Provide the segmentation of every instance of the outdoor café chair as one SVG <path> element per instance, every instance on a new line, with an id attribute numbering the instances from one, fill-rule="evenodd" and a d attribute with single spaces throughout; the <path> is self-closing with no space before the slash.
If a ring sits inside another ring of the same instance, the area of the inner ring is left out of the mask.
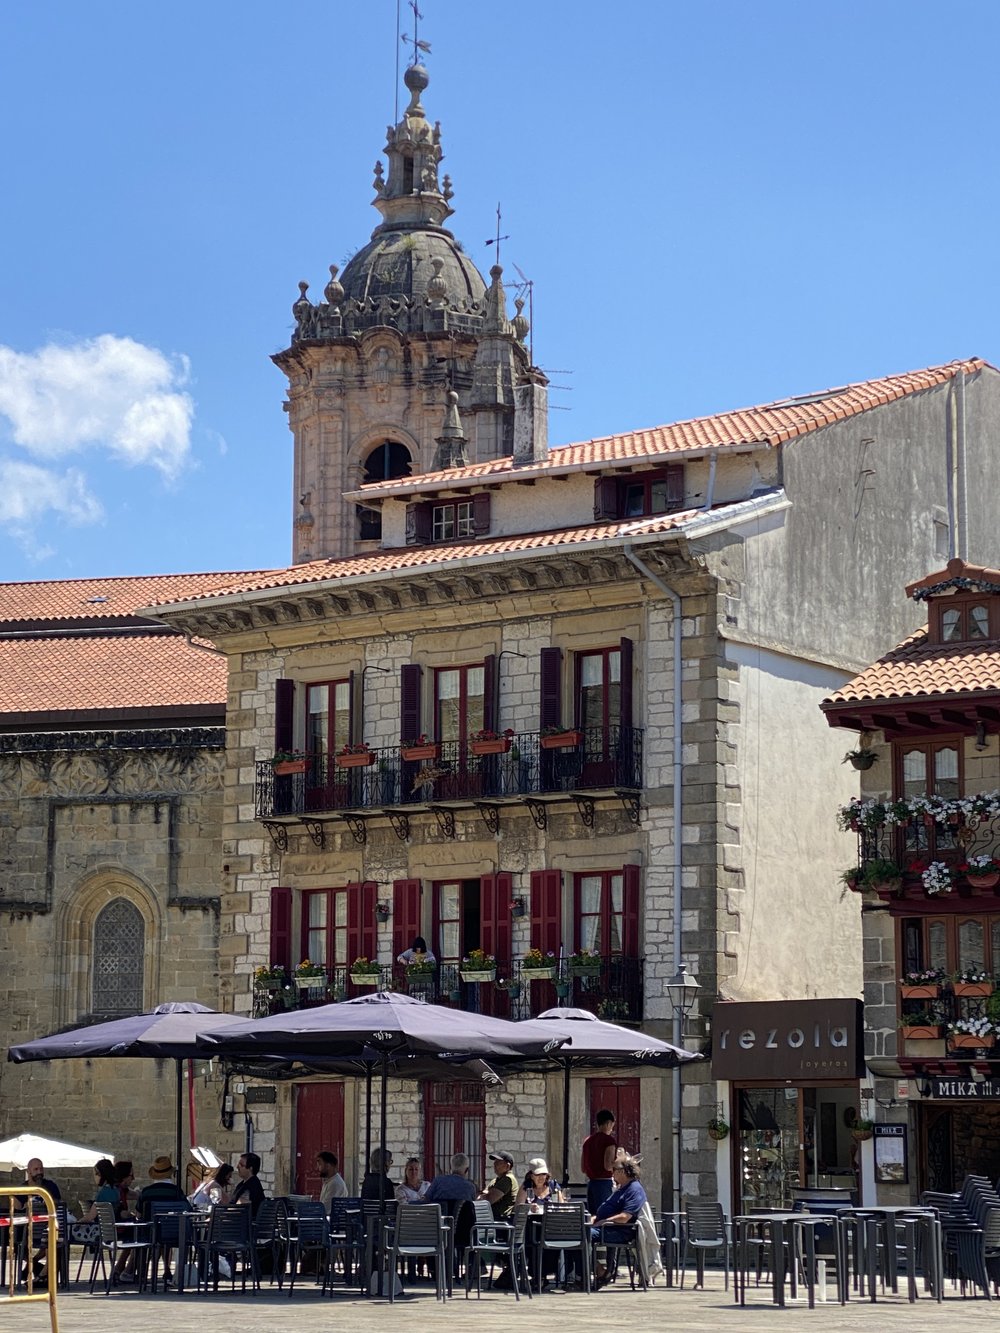
<path id="1" fill-rule="evenodd" d="M 278 1289 L 282 1290 L 289 1244 L 289 1233 L 287 1209 L 283 1199 L 265 1199 L 259 1206 L 252 1228 L 253 1240 L 257 1263 L 258 1277 L 262 1271 L 269 1271 L 272 1286 L 277 1279 Z M 264 1255 L 268 1255 L 268 1265 L 262 1265 L 260 1261 Z"/>
<path id="2" fill-rule="evenodd" d="M 301 1259 L 308 1254 L 316 1255 L 322 1266 L 317 1270 L 322 1274 L 324 1291 L 329 1281 L 333 1250 L 327 1211 L 321 1203 L 310 1201 L 298 1203 L 288 1249 L 290 1273 L 289 1280 L 289 1298 L 293 1294 L 296 1276 L 300 1266 Z"/>
<path id="3" fill-rule="evenodd" d="M 529 1300 L 532 1294 L 525 1249 L 525 1237 L 529 1207 L 525 1204 L 516 1206 L 510 1221 L 497 1221 L 493 1218 L 491 1205 L 484 1201 L 474 1201 L 475 1217 L 469 1244 L 465 1251 L 465 1279 L 467 1300 L 471 1289 L 473 1262 L 475 1266 L 477 1298 L 481 1298 L 481 1281 L 484 1262 L 489 1263 L 491 1289 L 493 1284 L 492 1270 L 495 1263 L 505 1260 L 516 1300 L 519 1300 L 519 1283 L 523 1281 Z"/>
<path id="4" fill-rule="evenodd" d="M 343 1197 L 330 1200 L 330 1231 L 334 1246 L 334 1262 L 331 1266 L 331 1288 L 334 1268 L 339 1258 L 343 1268 L 344 1283 L 350 1283 L 354 1260 L 360 1268 L 363 1262 L 364 1248 L 364 1230 L 361 1224 L 362 1200 L 358 1197 Z"/>
<path id="5" fill-rule="evenodd" d="M 631 1290 L 635 1290 L 637 1275 L 640 1287 L 645 1292 L 649 1287 L 649 1279 L 642 1239 L 638 1223 L 600 1223 L 596 1224 L 602 1235 L 602 1242 L 607 1246 L 608 1254 L 606 1265 L 612 1281 L 614 1281 L 620 1256 L 624 1256 L 628 1271 Z M 604 1239 L 605 1228 L 615 1233 L 617 1239 Z"/>
<path id="6" fill-rule="evenodd" d="M 581 1203 L 546 1203 L 543 1210 L 540 1229 L 535 1254 L 537 1288 L 541 1290 L 545 1251 L 557 1252 L 564 1260 L 569 1253 L 580 1252 L 581 1276 L 585 1290 L 589 1293 L 592 1289 L 591 1258 L 591 1233 L 585 1218 L 585 1205 Z"/>
<path id="7" fill-rule="evenodd" d="M 396 1273 L 400 1258 L 431 1258 L 435 1259 L 436 1298 L 443 1301 L 447 1299 L 447 1237 L 440 1207 L 436 1204 L 402 1204 L 398 1205 L 395 1224 L 387 1226 L 385 1269 L 388 1274 L 388 1294 L 390 1303 L 394 1302 Z"/>
<path id="8" fill-rule="evenodd" d="M 235 1291 L 236 1264 L 240 1261 L 242 1292 L 246 1292 L 246 1278 L 248 1265 L 251 1272 L 253 1290 L 259 1290 L 260 1286 L 256 1263 L 256 1252 L 251 1233 L 251 1208 L 239 1205 L 217 1206 L 213 1209 L 206 1235 L 194 1243 L 198 1259 L 198 1289 L 207 1291 L 211 1281 L 214 1290 L 218 1291 L 220 1260 L 226 1259 L 230 1267 L 230 1280 Z"/>
<path id="9" fill-rule="evenodd" d="M 680 1286 L 684 1286 L 689 1252 L 693 1251 L 696 1259 L 696 1287 L 704 1287 L 704 1262 L 706 1252 L 722 1250 L 726 1291 L 728 1289 L 730 1254 L 730 1245 L 722 1206 L 717 1202 L 688 1201 L 685 1208 L 684 1241 Z"/>
<path id="10" fill-rule="evenodd" d="M 116 1223 L 113 1204 L 98 1201 L 95 1205 L 99 1230 L 90 1277 L 89 1291 L 93 1294 L 99 1265 L 105 1286 L 105 1295 L 110 1294 L 112 1278 L 120 1255 L 130 1253 L 136 1254 L 139 1289 L 144 1290 L 146 1277 L 146 1262 L 152 1242 L 152 1227 L 147 1223 Z M 106 1264 L 106 1256 L 110 1261 L 110 1271 Z"/>
<path id="11" fill-rule="evenodd" d="M 164 1286 L 167 1286 L 166 1272 L 167 1268 L 166 1257 L 171 1251 L 175 1251 L 175 1265 L 183 1260 L 176 1252 L 179 1248 L 180 1213 L 191 1211 L 191 1206 L 187 1199 L 181 1200 L 150 1200 L 147 1206 L 148 1212 L 147 1218 L 152 1230 L 152 1267 L 151 1289 L 155 1293 L 157 1289 L 157 1276 L 160 1257 L 164 1256 Z"/>

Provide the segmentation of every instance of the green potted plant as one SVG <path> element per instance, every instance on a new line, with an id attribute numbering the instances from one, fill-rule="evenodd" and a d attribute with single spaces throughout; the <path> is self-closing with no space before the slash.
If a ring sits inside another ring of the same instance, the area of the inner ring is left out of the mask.
<path id="1" fill-rule="evenodd" d="M 469 746 L 472 755 L 483 756 L 494 755 L 509 752 L 515 732 L 509 728 L 502 732 L 498 732 L 489 728 L 483 728 L 470 735 Z"/>
<path id="2" fill-rule="evenodd" d="M 496 975 L 496 961 L 495 956 L 485 953 L 482 949 L 478 948 L 469 951 L 461 961 L 459 972 L 463 982 L 490 982 L 494 980 Z"/>
<path id="3" fill-rule="evenodd" d="M 582 729 L 568 729 L 557 726 L 547 726 L 540 732 L 540 744 L 543 749 L 562 749 L 575 748 L 579 746 L 583 737 Z"/>
<path id="4" fill-rule="evenodd" d="M 326 971 L 322 966 L 308 959 L 304 959 L 294 970 L 293 979 L 296 986 L 300 989 L 307 989 L 311 990 L 325 987 L 326 981 Z"/>
<path id="5" fill-rule="evenodd" d="M 860 892 L 863 885 L 863 869 L 858 866 L 853 866 L 842 872 L 840 877 L 845 889 L 856 892 Z"/>
<path id="6" fill-rule="evenodd" d="M 730 1131 L 730 1127 L 724 1116 L 720 1114 L 712 1118 L 708 1123 L 707 1129 L 710 1138 L 714 1141 L 720 1141 L 726 1138 Z"/>
<path id="7" fill-rule="evenodd" d="M 346 743 L 337 753 L 335 757 L 335 765 L 340 768 L 356 768 L 370 766 L 375 762 L 376 757 L 366 742 Z"/>
<path id="8" fill-rule="evenodd" d="M 932 1010 L 925 1009 L 904 1013 L 899 1020 L 899 1028 L 901 1037 L 905 1040 L 939 1040 L 943 1034 L 943 1025 Z"/>
<path id="9" fill-rule="evenodd" d="M 594 976 L 600 974 L 602 966 L 602 959 L 600 955 L 586 948 L 582 948 L 570 956 L 568 963 L 570 974 L 578 976 Z"/>
<path id="10" fill-rule="evenodd" d="M 381 967 L 379 963 L 366 957 L 358 957 L 350 966 L 350 981 L 356 986 L 378 986 L 381 978 Z"/>
<path id="11" fill-rule="evenodd" d="M 287 776 L 307 772 L 310 757 L 306 752 L 294 750 L 279 750 L 272 756 L 270 761 L 275 776 Z"/>
<path id="12" fill-rule="evenodd" d="M 874 1132 L 874 1124 L 873 1120 L 860 1118 L 855 1120 L 851 1128 L 851 1132 L 854 1139 L 859 1142 L 870 1140 L 873 1136 Z"/>
<path id="13" fill-rule="evenodd" d="M 550 951 L 544 954 L 540 949 L 532 948 L 524 955 L 521 964 L 521 976 L 526 981 L 553 981 L 557 975 L 558 961 L 555 954 Z"/>
<path id="14" fill-rule="evenodd" d="M 865 863 L 863 871 L 862 883 L 866 887 L 883 894 L 896 894 L 902 886 L 902 872 L 899 867 L 894 861 L 884 858 L 873 858 Z"/>
<path id="15" fill-rule="evenodd" d="M 855 769 L 861 771 L 868 771 L 878 759 L 877 753 L 866 747 L 861 747 L 847 752 L 841 762 L 850 762 Z"/>
<path id="16" fill-rule="evenodd" d="M 281 990 L 285 984 L 285 971 L 283 966 L 279 964 L 274 964 L 267 966 L 259 966 L 254 973 L 254 989 L 273 993 Z"/>

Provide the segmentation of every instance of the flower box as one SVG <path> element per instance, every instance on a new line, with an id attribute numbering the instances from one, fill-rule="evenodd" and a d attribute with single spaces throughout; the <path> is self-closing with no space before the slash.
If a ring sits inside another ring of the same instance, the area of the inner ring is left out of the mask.
<path id="1" fill-rule="evenodd" d="M 381 979 L 381 972 L 357 972 L 353 971 L 349 974 L 351 983 L 356 986 L 379 986 Z"/>
<path id="2" fill-rule="evenodd" d="M 318 975 L 295 976 L 293 980 L 296 987 L 301 990 L 306 989 L 313 989 L 324 988 L 326 984 L 326 976 L 324 972 Z"/>
<path id="3" fill-rule="evenodd" d="M 939 1040 L 943 1034 L 943 1025 L 923 1024 L 916 1024 L 911 1026 L 904 1026 L 900 1029 L 902 1037 L 906 1040 Z"/>
<path id="4" fill-rule="evenodd" d="M 981 1035 L 966 1033 L 950 1033 L 947 1038 L 950 1049 L 968 1049 L 993 1048 L 995 1041 L 995 1034 Z"/>
<path id="5" fill-rule="evenodd" d="M 402 758 L 408 762 L 418 762 L 438 759 L 440 751 L 439 743 L 427 743 L 420 745 L 401 747 Z"/>
<path id="6" fill-rule="evenodd" d="M 460 967 L 460 976 L 463 982 L 487 983 L 492 982 L 496 976 L 496 968 L 486 969 L 468 969 Z"/>
<path id="7" fill-rule="evenodd" d="M 904 985 L 900 987 L 902 999 L 929 999 L 938 998 L 940 994 L 940 984 L 916 985 Z"/>
<path id="8" fill-rule="evenodd" d="M 875 893 L 885 896 L 895 896 L 900 892 L 903 882 L 902 877 L 898 877 L 890 879 L 873 881 L 866 887 L 871 888 Z"/>
<path id="9" fill-rule="evenodd" d="M 350 769 L 370 766 L 374 764 L 376 756 L 371 751 L 351 754 L 336 754 L 335 763 L 338 768 Z"/>
<path id="10" fill-rule="evenodd" d="M 509 752 L 511 748 L 512 738 L 508 737 L 498 737 L 493 739 L 479 740 L 473 740 L 469 742 L 469 747 L 472 754 L 478 756 L 496 755 Z"/>
<path id="11" fill-rule="evenodd" d="M 296 774 L 304 774 L 307 770 L 309 761 L 305 759 L 278 761 L 273 764 L 273 771 L 276 776 L 288 776 Z"/>
<path id="12" fill-rule="evenodd" d="M 967 882 L 971 887 L 976 889 L 987 890 L 995 888 L 1000 882 L 1000 872 L 995 871 L 984 873 L 977 873 L 969 870 L 966 875 Z"/>
<path id="13" fill-rule="evenodd" d="M 600 959 L 588 960 L 581 960 L 577 961 L 570 959 L 568 964 L 570 973 L 575 976 L 599 976 L 602 969 L 602 963 Z"/>
<path id="14" fill-rule="evenodd" d="M 545 981 L 550 982 L 554 980 L 557 974 L 557 966 L 530 968 L 522 965 L 521 974 L 523 980 L 528 982 L 535 981 Z"/>
<path id="15" fill-rule="evenodd" d="M 271 993 L 275 993 L 281 990 L 284 984 L 282 980 L 274 978 L 269 979 L 255 980 L 254 984 L 254 988 L 260 991 Z"/>
<path id="16" fill-rule="evenodd" d="M 581 744 L 583 732 L 575 729 L 541 736 L 540 741 L 541 749 L 557 749 L 576 748 Z"/>
<path id="17" fill-rule="evenodd" d="M 985 998 L 991 996 L 994 990 L 994 982 L 989 981 L 985 982 L 953 982 L 953 991 L 956 996 L 975 998 Z"/>

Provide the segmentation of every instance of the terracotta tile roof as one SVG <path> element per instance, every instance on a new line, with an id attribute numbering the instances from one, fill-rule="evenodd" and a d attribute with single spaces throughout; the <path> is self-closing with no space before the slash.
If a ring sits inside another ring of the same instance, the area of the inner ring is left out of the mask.
<path id="1" fill-rule="evenodd" d="M 993 641 L 983 644 L 928 644 L 928 629 L 924 628 L 911 636 L 824 701 L 820 707 L 835 709 L 840 706 L 991 692 L 1000 692 L 1000 643 Z"/>
<path id="2" fill-rule="evenodd" d="M 191 647 L 181 636 L 167 633 L 148 634 L 104 634 L 63 637 L 45 635 L 0 639 L 0 715 L 0 728 L 10 715 L 118 710 L 171 709 L 182 711 L 192 706 L 215 705 L 221 713 L 226 696 L 227 668 L 224 658 Z"/>
<path id="3" fill-rule="evenodd" d="M 728 447 L 744 447 L 754 444 L 778 444 L 952 379 L 960 370 L 972 375 L 990 365 L 978 357 L 906 373 L 867 381 L 753 407 L 552 448 L 546 460 L 515 468 L 510 457 L 453 469 L 369 484 L 354 494 L 369 495 L 407 494 L 486 482 L 499 482 L 514 474 L 519 478 L 567 469 L 647 463 L 684 454 Z"/>
<path id="4" fill-rule="evenodd" d="M 200 595 L 228 585 L 244 575 L 239 572 L 216 572 L 211 573 L 62 580 L 0 584 L 0 630 L 75 622 L 81 625 L 92 622 L 134 621 L 136 611 L 153 603 Z"/>
<path id="5" fill-rule="evenodd" d="M 548 548 L 562 548 L 632 535 L 636 536 L 670 531 L 705 513 L 701 508 L 640 520 L 633 519 L 489 539 L 456 542 L 439 545 L 420 545 L 400 547 L 343 559 L 325 559 L 245 577 L 223 588 L 176 598 L 175 603 L 197 601 L 202 596 L 235 596 L 252 592 L 398 572 L 402 574 L 435 565 L 458 564 L 480 558 Z M 740 506 L 724 506 L 712 513 L 720 514 Z M 148 608 L 155 614 L 158 606 Z"/>

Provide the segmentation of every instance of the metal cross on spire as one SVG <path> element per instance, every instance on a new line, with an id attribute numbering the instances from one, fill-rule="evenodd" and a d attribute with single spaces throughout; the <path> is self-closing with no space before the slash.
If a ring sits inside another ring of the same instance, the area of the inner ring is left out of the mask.
<path id="1" fill-rule="evenodd" d="M 420 40 L 418 35 L 419 21 L 423 16 L 418 8 L 417 0 L 408 0 L 408 4 L 413 12 L 414 33 L 412 38 L 407 34 L 402 34 L 401 39 L 404 43 L 408 44 L 412 42 L 413 50 L 412 64 L 418 64 L 420 57 L 418 53 L 431 54 L 431 47 L 429 43 Z"/>
<path id="2" fill-rule="evenodd" d="M 501 242 L 510 238 L 508 234 L 500 235 L 501 221 L 501 203 L 498 201 L 496 212 L 497 219 L 496 234 L 494 238 L 487 239 L 484 244 L 487 246 L 496 245 L 496 263 L 500 265 L 500 256 Z"/>

